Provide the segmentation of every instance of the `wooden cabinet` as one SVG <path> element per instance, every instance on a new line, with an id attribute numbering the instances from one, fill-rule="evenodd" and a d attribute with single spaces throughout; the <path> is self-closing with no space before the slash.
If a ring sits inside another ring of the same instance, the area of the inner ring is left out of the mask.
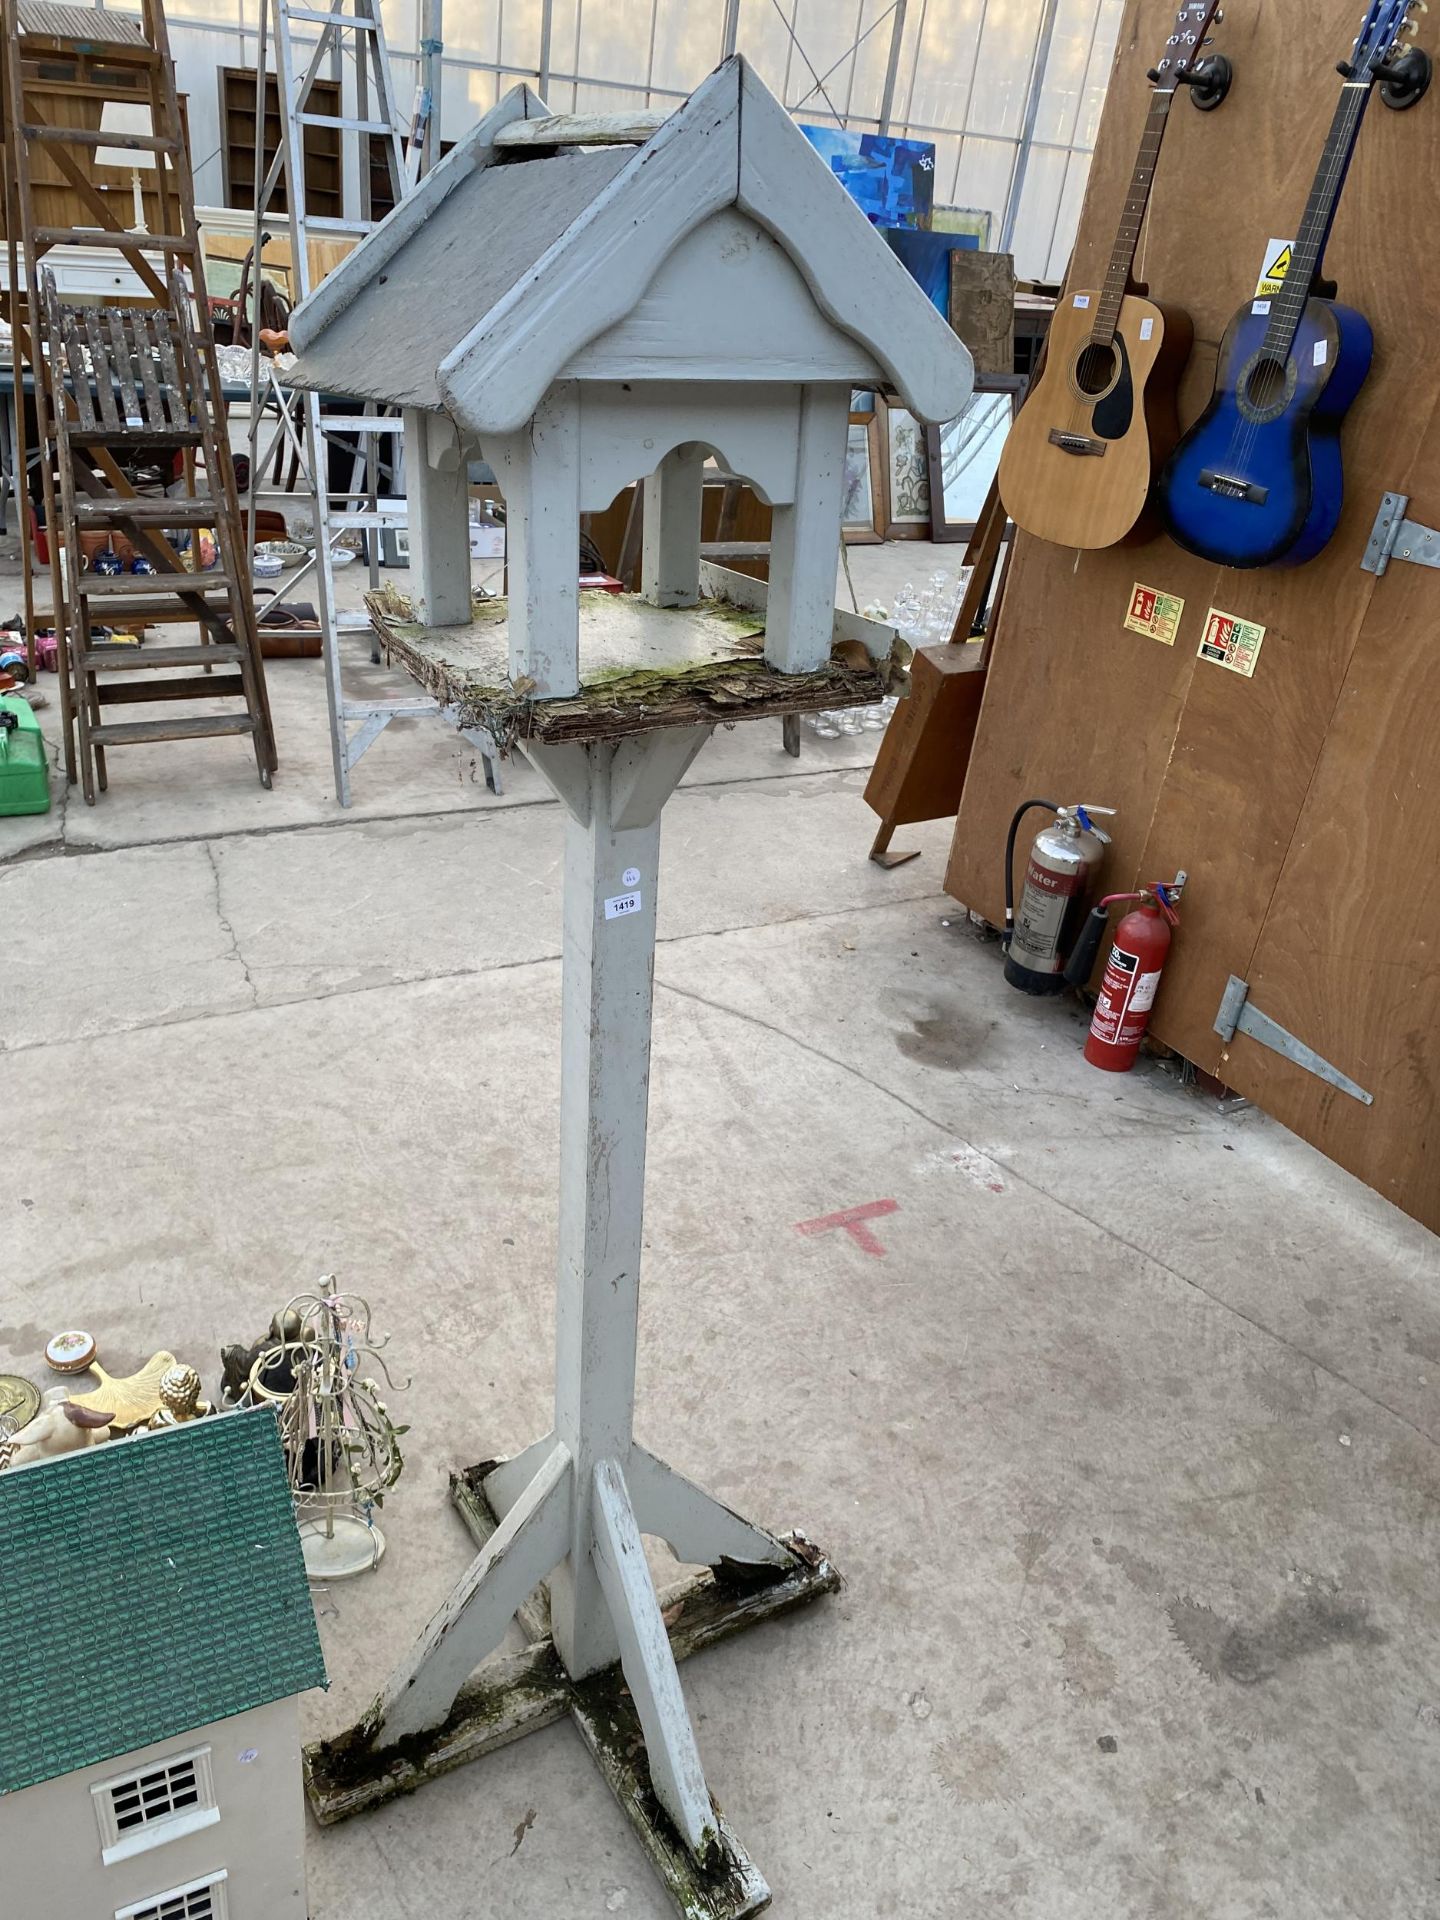
<path id="1" fill-rule="evenodd" d="M 255 206 L 256 168 L 256 76 L 253 69 L 222 68 L 219 73 L 223 192 L 226 206 L 248 208 Z M 314 218 L 344 218 L 344 198 L 340 129 L 331 127 L 307 127 L 302 130 L 307 215 Z M 264 150 L 260 172 L 262 177 L 277 153 L 281 126 L 277 77 L 266 74 Z M 337 117 L 342 113 L 340 81 L 317 78 L 311 89 L 307 111 Z M 269 203 L 277 213 L 287 211 L 283 185 L 279 186 Z"/>

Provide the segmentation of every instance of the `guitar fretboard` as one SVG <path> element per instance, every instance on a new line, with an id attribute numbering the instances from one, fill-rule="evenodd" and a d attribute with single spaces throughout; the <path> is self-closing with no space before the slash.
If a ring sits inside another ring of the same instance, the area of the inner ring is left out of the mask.
<path id="1" fill-rule="evenodd" d="M 1155 88 L 1104 285 L 1099 297 L 1091 339 L 1100 344 L 1108 344 L 1113 340 L 1122 302 L 1130 281 L 1137 247 L 1146 214 L 1158 157 L 1174 92 L 1174 86 Z"/>
<path id="2" fill-rule="evenodd" d="M 1272 298 L 1263 351 L 1283 363 L 1288 357 L 1322 263 L 1350 160 L 1374 82 L 1373 73 L 1369 79 L 1347 81 L 1342 91 L 1280 292 Z"/>

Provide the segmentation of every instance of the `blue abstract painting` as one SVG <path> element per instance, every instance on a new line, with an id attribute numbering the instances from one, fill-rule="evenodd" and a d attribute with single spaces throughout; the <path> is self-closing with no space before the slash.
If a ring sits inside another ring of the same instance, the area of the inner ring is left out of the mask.
<path id="1" fill-rule="evenodd" d="M 920 228 L 928 226 L 934 200 L 935 149 L 933 143 L 905 140 L 877 134 L 853 132 L 833 127 L 801 125 L 801 130 L 874 225 L 890 228 Z"/>
<path id="2" fill-rule="evenodd" d="M 978 235 L 970 233 L 919 231 L 901 228 L 887 231 L 884 238 L 942 315 L 949 317 L 951 255 L 957 250 L 978 250 Z"/>

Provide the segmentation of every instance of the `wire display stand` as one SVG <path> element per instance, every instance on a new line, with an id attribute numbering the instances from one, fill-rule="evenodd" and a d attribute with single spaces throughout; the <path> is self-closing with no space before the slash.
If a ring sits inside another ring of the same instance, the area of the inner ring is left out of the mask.
<path id="1" fill-rule="evenodd" d="M 277 1406 L 308 1579 L 318 1585 L 372 1571 L 385 1553 L 385 1539 L 373 1515 L 399 1477 L 404 1463 L 398 1439 L 407 1430 L 391 1421 L 375 1379 L 361 1369 L 373 1362 L 393 1385 L 380 1349 L 388 1342 L 372 1338 L 369 1303 L 356 1296 L 321 1292 L 293 1297 L 284 1313 L 299 1315 L 296 1334 L 266 1347 L 256 1358 L 250 1380 L 251 1397 Z"/>

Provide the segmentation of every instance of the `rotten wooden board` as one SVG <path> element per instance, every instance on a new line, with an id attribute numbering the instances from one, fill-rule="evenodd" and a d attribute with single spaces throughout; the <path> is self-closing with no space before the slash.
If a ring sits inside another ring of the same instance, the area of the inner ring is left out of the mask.
<path id="1" fill-rule="evenodd" d="M 654 1792 L 640 1720 L 630 1696 L 608 1673 L 578 1685 L 571 1708 L 580 1734 L 658 1877 L 683 1920 L 744 1920 L 770 1906 L 771 1891 L 747 1854 L 712 1794 L 710 1802 L 718 1837 L 703 1863 L 697 1863 L 680 1839 Z"/>
<path id="2" fill-rule="evenodd" d="M 463 724 L 486 727 L 503 753 L 517 741 L 552 742 L 611 738 L 665 728 L 726 722 L 871 703 L 883 698 L 909 654 L 899 642 L 891 660 L 875 661 L 860 641 L 844 636 L 856 623 L 837 614 L 837 642 L 829 662 L 812 674 L 778 673 L 763 660 L 764 615 L 713 597 L 688 608 L 657 608 L 638 596 L 585 591 L 579 595 L 581 690 L 574 698 L 537 701 L 508 677 L 508 609 L 502 597 L 474 602 L 474 617 L 467 626 L 427 627 L 413 620 L 409 602 L 389 587 L 365 599 L 376 631 L 390 655 L 445 706 L 457 708 Z"/>
<path id="3" fill-rule="evenodd" d="M 302 1763 L 306 1794 L 317 1823 L 328 1826 L 413 1791 L 420 1785 L 564 1717 L 571 1710 L 572 1688 L 551 1642 L 547 1640 L 485 1662 L 462 1688 L 444 1725 L 377 1754 L 369 1746 L 365 1720 L 334 1738 L 313 1743 L 303 1748 Z"/>
<path id="4" fill-rule="evenodd" d="M 626 114 L 606 115 L 552 115 L 540 118 L 515 121 L 496 135 L 494 144 L 499 148 L 598 146 L 614 144 L 644 144 L 658 132 L 669 116 L 662 110 L 643 110 Z"/>

